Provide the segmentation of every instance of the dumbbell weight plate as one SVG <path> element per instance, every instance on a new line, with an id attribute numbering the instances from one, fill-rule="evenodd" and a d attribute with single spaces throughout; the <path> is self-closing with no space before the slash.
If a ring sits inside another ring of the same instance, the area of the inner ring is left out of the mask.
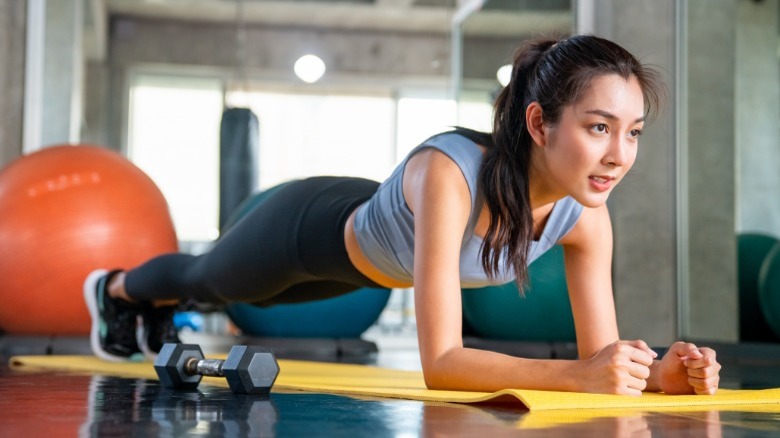
<path id="1" fill-rule="evenodd" d="M 198 345 L 190 344 L 164 344 L 154 364 L 154 367 L 160 380 L 162 386 L 170 389 L 193 390 L 198 386 L 202 378 L 202 375 L 190 375 L 185 372 L 186 363 L 189 359 L 194 358 L 200 360 L 204 358 L 203 352 Z"/>
<path id="2" fill-rule="evenodd" d="M 279 367 L 275 357 L 270 349 L 257 346 L 234 346 L 230 350 L 222 370 L 232 391 L 238 394 L 269 394 L 279 372 Z"/>

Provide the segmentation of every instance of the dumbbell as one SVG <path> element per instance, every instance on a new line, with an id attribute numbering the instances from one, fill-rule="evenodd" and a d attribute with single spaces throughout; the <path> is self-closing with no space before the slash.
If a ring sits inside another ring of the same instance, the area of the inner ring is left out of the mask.
<path id="1" fill-rule="evenodd" d="M 279 366 L 273 353 L 267 348 L 256 346 L 233 346 L 225 360 L 215 359 L 205 359 L 202 350 L 198 345 L 165 343 L 161 349 L 155 362 L 154 367 L 162 386 L 172 389 L 191 390 L 197 388 L 203 376 L 224 377 L 233 392 L 239 394 L 269 394 L 279 372 Z"/>

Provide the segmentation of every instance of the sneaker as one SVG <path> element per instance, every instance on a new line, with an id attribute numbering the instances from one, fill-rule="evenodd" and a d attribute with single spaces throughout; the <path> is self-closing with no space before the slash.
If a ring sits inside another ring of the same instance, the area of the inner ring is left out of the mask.
<path id="1" fill-rule="evenodd" d="M 110 297 L 107 292 L 109 280 L 119 271 L 96 270 L 89 274 L 85 281 L 83 289 L 86 304 L 92 319 L 90 342 L 93 353 L 98 357 L 107 361 L 122 362 L 143 360 L 143 356 L 136 340 L 136 333 L 141 306 L 118 299 Z"/>
<path id="2" fill-rule="evenodd" d="M 139 330 L 137 342 L 141 350 L 149 360 L 155 360 L 164 343 L 181 343 L 174 321 L 174 314 L 179 306 L 170 306 L 154 307 L 151 305 L 145 305 L 141 313 L 142 322 Z"/>

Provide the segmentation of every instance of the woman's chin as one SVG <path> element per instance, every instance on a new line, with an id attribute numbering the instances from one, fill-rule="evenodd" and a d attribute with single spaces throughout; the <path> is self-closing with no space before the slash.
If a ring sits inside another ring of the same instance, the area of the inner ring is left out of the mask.
<path id="1" fill-rule="evenodd" d="M 603 206 L 607 201 L 609 197 L 609 193 L 603 193 L 599 194 L 590 194 L 583 196 L 575 197 L 576 201 L 585 207 L 590 208 L 595 208 Z"/>

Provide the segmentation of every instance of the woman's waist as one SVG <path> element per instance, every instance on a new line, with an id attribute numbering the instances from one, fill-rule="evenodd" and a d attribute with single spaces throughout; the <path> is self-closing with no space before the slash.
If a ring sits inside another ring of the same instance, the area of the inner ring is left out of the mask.
<path id="1" fill-rule="evenodd" d="M 370 279 L 375 282 L 386 287 L 395 288 L 407 288 L 412 286 L 412 281 L 402 280 L 392 277 L 381 270 L 366 256 L 359 244 L 355 230 L 354 224 L 355 216 L 360 207 L 357 207 L 350 215 L 346 222 L 344 234 L 345 244 L 349 258 L 357 270 Z"/>

